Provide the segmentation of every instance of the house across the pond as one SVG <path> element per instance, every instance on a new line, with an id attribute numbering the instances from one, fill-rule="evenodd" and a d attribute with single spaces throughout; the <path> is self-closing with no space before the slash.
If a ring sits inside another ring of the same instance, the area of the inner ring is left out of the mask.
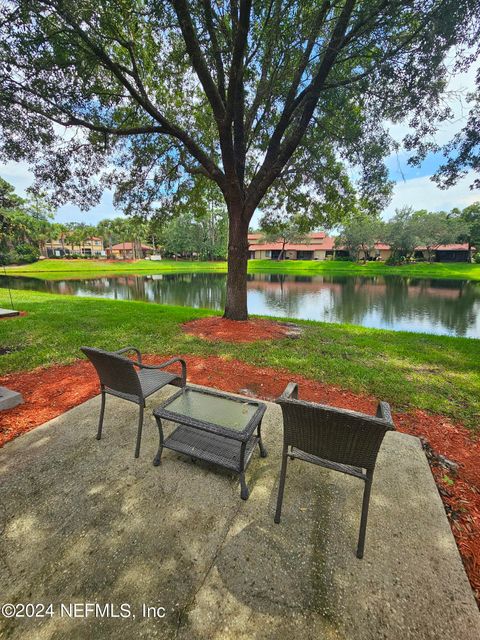
<path id="1" fill-rule="evenodd" d="M 429 252 L 426 246 L 417 247 L 415 253 L 415 257 L 419 258 L 423 257 L 426 261 L 430 259 L 435 262 L 471 262 L 473 255 L 476 251 L 475 247 L 469 247 L 468 243 L 460 243 L 458 244 L 454 244 L 438 245 L 437 247 L 430 249 L 431 256 L 429 256 Z"/>
<path id="2" fill-rule="evenodd" d="M 144 258 L 155 253 L 154 247 L 140 243 L 125 242 L 113 245 L 111 251 L 107 247 L 107 254 L 108 254 L 114 257 L 126 259 L 135 259 Z"/>
<path id="3" fill-rule="evenodd" d="M 306 242 L 296 243 L 270 242 L 266 242 L 261 233 L 248 233 L 249 247 L 249 259 L 277 259 L 280 257 L 284 259 L 299 260 L 324 260 L 328 258 L 332 258 L 335 250 L 334 244 L 335 239 L 327 236 L 324 232 L 315 232 L 308 234 Z M 337 251 L 337 254 L 342 252 Z"/>
<path id="4" fill-rule="evenodd" d="M 350 252 L 343 247 L 335 247 L 335 238 L 327 236 L 324 232 L 315 232 L 308 234 L 305 241 L 301 243 L 266 242 L 262 233 L 248 233 L 249 249 L 249 259 L 267 259 L 314 260 L 330 260 L 336 257 L 350 257 Z M 415 257 L 420 260 L 439 262 L 471 262 L 473 255 L 476 251 L 475 247 L 469 247 L 468 243 L 454 244 L 440 245 L 430 250 L 430 256 L 426 246 L 418 246 L 415 252 Z M 390 245 L 378 241 L 369 255 L 369 259 L 385 261 L 393 254 Z M 363 260 L 363 253 L 359 251 L 358 260 Z"/>
<path id="5" fill-rule="evenodd" d="M 50 239 L 45 242 L 45 249 L 46 257 L 67 257 L 71 255 L 94 256 L 98 256 L 105 255 L 102 237 L 93 236 L 82 241 L 75 239 L 71 236 L 65 235 L 58 239 Z"/>
<path id="6" fill-rule="evenodd" d="M 390 257 L 392 253 L 390 245 L 380 242 L 376 242 L 373 249 L 370 253 L 370 259 L 375 260 L 385 261 Z M 364 254 L 361 249 L 358 256 L 359 260 L 364 260 Z M 343 253 L 350 254 L 349 250 Z"/>

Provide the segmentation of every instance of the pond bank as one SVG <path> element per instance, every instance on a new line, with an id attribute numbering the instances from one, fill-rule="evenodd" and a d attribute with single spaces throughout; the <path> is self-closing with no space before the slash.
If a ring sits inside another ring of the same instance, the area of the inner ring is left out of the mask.
<path id="1" fill-rule="evenodd" d="M 480 283 L 476 281 L 432 278 L 406 278 L 394 275 L 382 276 L 350 275 L 303 275 L 272 273 L 254 273 L 247 276 L 247 304 L 251 313 L 259 316 L 285 317 L 324 322 L 349 323 L 373 328 L 475 338 L 480 338 Z M 117 274 L 89 275 L 85 272 L 72 272 L 68 278 L 42 278 L 38 272 L 35 276 L 17 275 L 0 278 L 0 287 L 10 288 L 15 296 L 17 290 L 32 290 L 46 293 L 125 300 L 137 300 L 151 303 L 177 305 L 196 308 L 209 308 L 216 312 L 224 309 L 226 298 L 226 274 L 213 272 L 184 272 L 140 275 L 129 273 Z"/>
<path id="2" fill-rule="evenodd" d="M 205 356 L 214 355 L 237 359 L 254 365 L 285 369 L 315 380 L 384 399 L 400 410 L 416 408 L 446 415 L 476 430 L 480 425 L 480 340 L 371 329 L 353 325 L 295 321 L 304 330 L 298 337 L 238 344 L 227 341 L 208 342 L 187 334 L 181 329 L 184 323 L 216 314 L 209 310 L 127 301 L 119 301 L 46 294 L 29 291 L 14 291 L 14 301 L 18 309 L 28 314 L 0 321 L 0 344 L 8 348 L 8 353 L 0 357 L 0 375 L 53 364 L 67 364 L 79 358 L 79 349 L 83 344 L 111 349 L 134 344 L 147 353 L 186 353 Z M 7 292 L 0 289 L 0 306 L 8 306 Z"/>
<path id="3" fill-rule="evenodd" d="M 406 277 L 467 279 L 480 281 L 480 264 L 456 263 L 421 263 L 399 266 L 389 266 L 382 262 L 357 263 L 344 261 L 287 260 L 283 261 L 267 260 L 249 260 L 248 269 L 250 273 L 278 273 L 304 275 L 320 275 L 324 274 L 341 275 L 398 275 Z M 127 261 L 45 259 L 32 264 L 6 267 L 6 272 L 11 275 L 18 274 L 31 275 L 42 273 L 44 278 L 55 272 L 55 277 L 74 272 L 105 273 L 117 274 L 126 273 L 157 273 L 189 271 L 194 272 L 212 271 L 226 273 L 227 269 L 227 262 L 175 261 L 171 260 L 153 261 L 145 260 Z"/>

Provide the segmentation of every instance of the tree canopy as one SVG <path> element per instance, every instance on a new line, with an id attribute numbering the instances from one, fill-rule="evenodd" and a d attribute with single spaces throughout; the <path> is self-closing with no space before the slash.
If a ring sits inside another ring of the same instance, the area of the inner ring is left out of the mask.
<path id="1" fill-rule="evenodd" d="M 385 233 L 384 228 L 384 223 L 379 219 L 374 217 L 360 216 L 354 218 L 347 224 L 343 228 L 341 233 L 338 237 L 336 243 L 336 247 L 345 247 L 357 261 L 362 251 L 364 260 L 369 259 L 370 255 L 374 249 L 375 244 L 382 239 Z"/>
<path id="2" fill-rule="evenodd" d="M 277 260 L 285 259 L 285 245 L 291 243 L 302 243 L 310 241 L 307 235 L 298 221 L 293 217 L 282 215 L 278 212 L 271 211 L 264 214 L 260 221 L 260 228 L 263 233 L 263 240 L 267 242 L 280 242 L 282 246 Z"/>
<path id="3" fill-rule="evenodd" d="M 52 228 L 50 221 L 53 217 L 52 208 L 43 196 L 38 194 L 29 194 L 29 198 L 23 198 L 17 195 L 13 186 L 0 177 L 0 265 L 16 261 L 33 261 L 37 259 L 42 251 L 46 241 L 50 236 Z"/>
<path id="4" fill-rule="evenodd" d="M 450 213 L 461 221 L 461 228 L 460 239 L 463 241 L 468 242 L 470 246 L 474 246 L 479 254 L 480 252 L 480 201 L 477 201 L 466 207 L 462 210 L 456 208 Z"/>
<path id="5" fill-rule="evenodd" d="M 448 76 L 444 62 L 447 52 L 478 37 L 479 0 L 171 0 L 162 3 L 151 0 L 11 0 L 0 7 L 0 157 L 31 162 L 39 183 L 51 186 L 57 202 L 72 200 L 86 208 L 98 200 L 105 184 L 114 188 L 116 201 L 133 215 L 170 212 L 176 203 L 186 201 L 202 179 L 207 177 L 225 200 L 229 216 L 229 264 L 226 317 L 246 318 L 247 225 L 259 204 L 265 210 L 282 208 L 304 218 L 304 225 L 335 224 L 354 209 L 366 213 L 380 210 L 388 198 L 390 186 L 382 159 L 394 145 L 382 125 L 383 118 L 397 121 L 409 117 L 419 131 L 447 115 L 441 96 Z"/>
<path id="6" fill-rule="evenodd" d="M 389 243 L 392 250 L 392 260 L 409 259 L 419 247 L 425 247 L 429 261 L 433 257 L 433 252 L 441 245 L 459 242 L 468 231 L 469 227 L 458 211 L 454 210 L 450 213 L 444 212 L 430 212 L 426 210 L 414 210 L 413 207 L 405 206 L 395 211 L 395 215 L 383 225 L 383 234 L 381 239 Z"/>

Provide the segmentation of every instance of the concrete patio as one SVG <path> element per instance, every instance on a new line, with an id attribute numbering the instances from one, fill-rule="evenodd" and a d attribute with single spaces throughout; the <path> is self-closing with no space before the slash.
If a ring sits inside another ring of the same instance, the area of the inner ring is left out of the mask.
<path id="1" fill-rule="evenodd" d="M 108 397 L 103 440 L 94 439 L 100 402 L 98 396 L 0 449 L 0 602 L 53 603 L 54 616 L 31 620 L 0 620 L 0 637 L 12 639 L 159 638 L 200 639 L 389 639 L 480 638 L 480 617 L 424 453 L 416 439 L 396 432 L 387 435 L 379 457 L 373 489 L 364 560 L 357 560 L 355 553 L 363 485 L 359 480 L 296 461 L 289 466 L 281 525 L 273 524 L 281 451 L 281 410 L 270 404 L 262 428 L 269 455 L 265 460 L 255 455 L 246 477 L 252 493 L 247 503 L 240 500 L 238 480 L 227 473 L 165 450 L 160 468 L 151 465 L 159 438 L 151 411 L 173 388 L 168 388 L 149 399 L 140 459 L 133 458 L 136 429 L 136 406 Z M 80 603 L 112 603 L 117 614 L 122 603 L 129 603 L 133 618 L 70 618 L 59 613 L 59 604 Z M 143 618 L 141 605 L 166 608 L 165 618 Z"/>

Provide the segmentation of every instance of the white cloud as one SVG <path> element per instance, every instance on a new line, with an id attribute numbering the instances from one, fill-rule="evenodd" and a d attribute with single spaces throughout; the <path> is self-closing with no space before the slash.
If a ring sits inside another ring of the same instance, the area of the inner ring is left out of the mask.
<path id="1" fill-rule="evenodd" d="M 113 193 L 106 189 L 103 193 L 100 203 L 86 212 L 81 210 L 78 206 L 71 204 L 67 204 L 58 208 L 55 217 L 56 222 L 84 222 L 88 224 L 97 224 L 101 219 L 118 217 L 123 215 L 121 211 L 115 210 L 113 203 Z M 16 193 L 23 197 L 27 196 L 26 189 L 33 184 L 34 176 L 26 163 L 9 161 L 8 163 L 0 165 L 0 176 L 15 187 Z"/>
<path id="2" fill-rule="evenodd" d="M 24 196 L 26 188 L 30 186 L 33 182 L 34 178 L 33 174 L 30 172 L 26 163 L 20 163 L 11 161 L 0 165 L 0 176 L 8 182 L 14 185 L 15 188 L 18 195 Z"/>
<path id="3" fill-rule="evenodd" d="M 404 206 L 411 206 L 415 209 L 426 209 L 430 211 L 450 210 L 455 207 L 463 208 L 480 199 L 480 189 L 471 190 L 469 186 L 473 181 L 475 175 L 471 172 L 454 186 L 446 190 L 439 189 L 429 176 L 422 177 L 396 183 L 392 200 L 383 215 L 387 219 L 392 216 L 396 208 Z"/>

